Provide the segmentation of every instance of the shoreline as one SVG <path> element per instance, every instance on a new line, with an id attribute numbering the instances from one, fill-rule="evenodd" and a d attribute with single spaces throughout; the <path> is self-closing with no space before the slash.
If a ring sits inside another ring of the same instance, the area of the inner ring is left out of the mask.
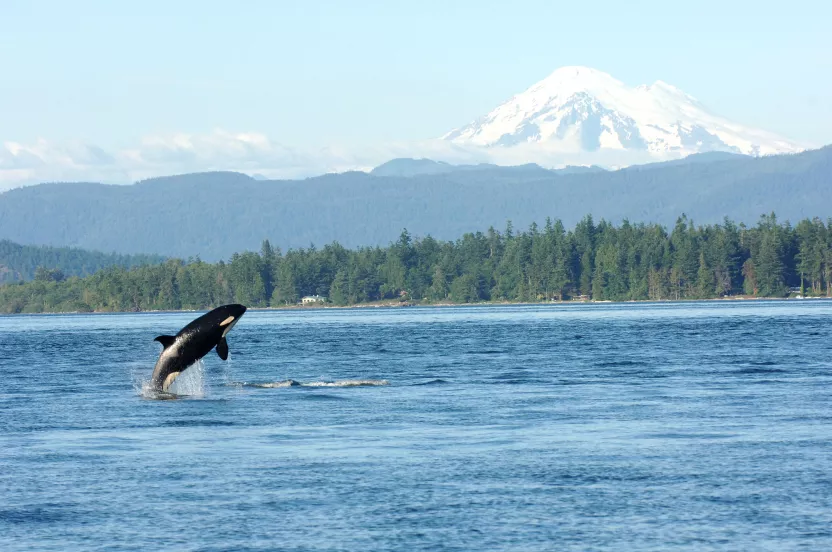
<path id="1" fill-rule="evenodd" d="M 793 301 L 816 300 L 832 300 L 830 297 L 765 297 L 737 296 L 703 299 L 675 299 L 615 301 L 611 300 L 579 300 L 524 302 L 518 301 L 494 301 L 471 303 L 455 303 L 449 302 L 427 303 L 413 303 L 393 301 L 384 301 L 346 305 L 322 305 L 312 306 L 290 305 L 271 307 L 248 307 L 249 311 L 308 311 L 358 309 L 362 308 L 385 309 L 396 309 L 416 307 L 439 307 L 443 308 L 466 307 L 510 306 L 548 306 L 583 305 L 611 305 L 657 303 L 692 303 L 715 302 L 758 301 Z M 96 315 L 170 313 L 193 313 L 204 312 L 210 308 L 204 309 L 175 309 L 124 311 L 49 311 L 30 313 L 0 313 L 0 317 L 22 316 L 57 315 Z"/>

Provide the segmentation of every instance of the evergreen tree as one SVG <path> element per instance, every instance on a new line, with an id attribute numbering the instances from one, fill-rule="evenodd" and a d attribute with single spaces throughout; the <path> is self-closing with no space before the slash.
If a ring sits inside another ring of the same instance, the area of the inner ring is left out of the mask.
<path id="1" fill-rule="evenodd" d="M 753 259 L 748 258 L 743 265 L 742 272 L 744 279 L 743 288 L 746 294 L 757 296 L 759 290 L 758 286 L 756 268 Z"/>
<path id="2" fill-rule="evenodd" d="M 348 305 L 351 301 L 349 290 L 349 283 L 348 276 L 345 270 L 342 269 L 337 272 L 330 287 L 329 296 L 330 301 L 337 305 Z"/>
<path id="3" fill-rule="evenodd" d="M 697 276 L 697 298 L 705 299 L 713 296 L 715 287 L 714 282 L 714 275 L 706 263 L 704 251 L 701 251 L 700 254 L 698 275 Z"/>
<path id="4" fill-rule="evenodd" d="M 437 264 L 434 271 L 430 291 L 430 298 L 434 300 L 443 300 L 447 298 L 449 293 L 449 288 L 446 276 L 440 264 Z"/>
<path id="5" fill-rule="evenodd" d="M 296 303 L 300 299 L 297 287 L 295 271 L 292 265 L 292 259 L 285 258 L 278 264 L 277 273 L 277 278 L 273 293 L 271 300 L 271 304 L 275 306 L 282 305 L 288 305 Z"/>

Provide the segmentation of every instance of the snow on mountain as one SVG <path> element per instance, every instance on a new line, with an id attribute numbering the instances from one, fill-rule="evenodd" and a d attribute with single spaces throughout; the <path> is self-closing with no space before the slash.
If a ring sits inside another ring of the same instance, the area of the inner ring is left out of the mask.
<path id="1" fill-rule="evenodd" d="M 712 114 L 694 98 L 675 87 L 661 81 L 648 85 L 629 87 L 606 73 L 588 67 L 562 67 L 543 80 L 505 102 L 485 116 L 461 128 L 451 131 L 440 138 L 459 145 L 510 148 L 523 144 L 532 144 L 556 151 L 601 152 L 606 151 L 645 152 L 657 157 L 674 157 L 709 151 L 726 151 L 751 155 L 761 155 L 802 151 L 804 147 L 768 132 L 743 126 Z"/>

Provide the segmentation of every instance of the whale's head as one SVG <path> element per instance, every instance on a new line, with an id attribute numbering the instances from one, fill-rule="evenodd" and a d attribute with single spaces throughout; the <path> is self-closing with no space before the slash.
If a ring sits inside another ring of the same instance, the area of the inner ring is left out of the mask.
<path id="1" fill-rule="evenodd" d="M 223 337 L 228 334 L 232 327 L 236 324 L 246 311 L 248 309 L 244 305 L 238 304 L 229 304 L 215 309 L 212 313 L 212 320 L 209 322 L 216 324 L 221 328 Z"/>

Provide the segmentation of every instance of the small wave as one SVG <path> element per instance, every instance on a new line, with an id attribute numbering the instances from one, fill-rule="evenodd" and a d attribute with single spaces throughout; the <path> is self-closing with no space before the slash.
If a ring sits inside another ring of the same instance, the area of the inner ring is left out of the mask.
<path id="1" fill-rule="evenodd" d="M 350 400 L 346 396 L 340 395 L 332 395 L 324 393 L 305 393 L 297 395 L 301 400 L 308 401 L 343 401 Z"/>
<path id="2" fill-rule="evenodd" d="M 17 508 L 0 510 L 0 521 L 12 524 L 47 523 L 51 523 L 60 521 L 68 515 L 64 510 L 67 506 L 55 504 L 46 504 L 48 505 L 25 508 Z"/>
<path id="3" fill-rule="evenodd" d="M 583 385 L 591 385 L 597 383 L 597 380 L 562 380 L 560 381 L 554 382 L 559 385 L 569 386 L 576 385 L 574 386 Z"/>
<path id="4" fill-rule="evenodd" d="M 332 382 L 324 381 L 300 382 L 290 379 L 284 381 L 260 383 L 238 382 L 233 382 L 227 385 L 245 387 L 272 388 L 305 387 L 350 387 L 373 386 L 382 386 L 389 385 L 389 380 L 358 379 L 331 381 Z"/>
<path id="5" fill-rule="evenodd" d="M 498 380 L 508 380 L 525 379 L 528 375 L 524 372 L 508 372 L 493 376 L 492 380 L 493 379 Z"/>
<path id="6" fill-rule="evenodd" d="M 451 383 L 446 380 L 440 379 L 434 379 L 424 382 L 423 382 L 412 384 L 414 386 L 439 385 L 441 385 Z"/>
<path id="7" fill-rule="evenodd" d="M 162 423 L 163 426 L 180 427 L 197 427 L 201 426 L 210 427 L 233 426 L 235 422 L 220 420 L 202 420 L 199 419 L 195 420 L 169 420 Z"/>
<path id="8" fill-rule="evenodd" d="M 750 361 L 749 364 L 753 366 L 773 366 L 777 364 L 777 362 L 770 360 L 764 360 L 760 361 Z"/>
<path id="9" fill-rule="evenodd" d="M 619 367 L 632 366 L 639 365 L 639 362 L 628 360 L 622 360 L 618 361 L 608 361 L 600 362 L 595 366 L 603 368 L 610 367 Z"/>
<path id="10" fill-rule="evenodd" d="M 788 371 L 782 369 L 776 368 L 744 368 L 735 371 L 735 373 L 740 374 L 763 374 L 780 373 L 784 373 Z"/>
<path id="11" fill-rule="evenodd" d="M 697 433 L 693 432 L 691 433 L 669 432 L 663 433 L 660 432 L 656 433 L 649 433 L 645 434 L 645 437 L 659 439 L 731 439 L 737 437 L 737 434 L 731 433 Z"/>

